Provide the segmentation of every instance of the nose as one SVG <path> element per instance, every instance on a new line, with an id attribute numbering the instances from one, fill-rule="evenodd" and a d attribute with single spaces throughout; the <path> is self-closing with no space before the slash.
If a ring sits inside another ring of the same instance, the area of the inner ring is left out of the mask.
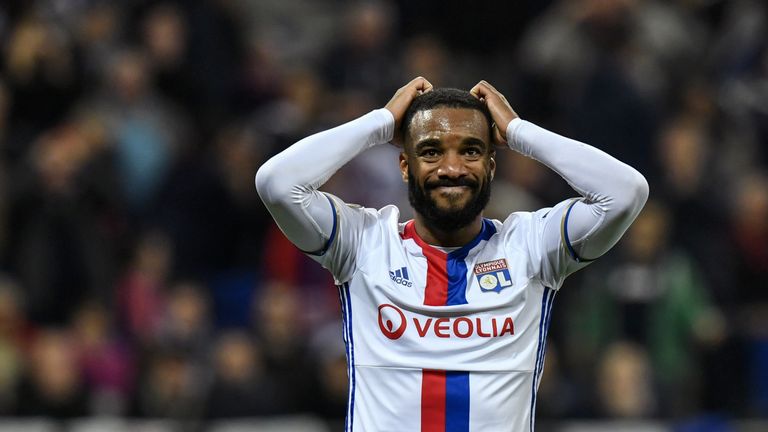
<path id="1" fill-rule="evenodd" d="M 457 152 L 446 152 L 440 161 L 437 171 L 438 178 L 457 178 L 467 175 L 466 167 L 462 158 Z"/>

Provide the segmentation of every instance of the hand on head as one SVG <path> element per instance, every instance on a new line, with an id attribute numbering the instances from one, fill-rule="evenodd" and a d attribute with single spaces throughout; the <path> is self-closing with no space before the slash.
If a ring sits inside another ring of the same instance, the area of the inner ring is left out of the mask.
<path id="1" fill-rule="evenodd" d="M 393 142 L 394 144 L 402 147 L 403 141 L 401 134 L 401 130 L 402 120 L 407 110 L 414 98 L 422 94 L 430 91 L 433 87 L 431 83 L 422 77 L 417 77 L 404 86 L 399 89 L 385 107 L 392 113 L 395 120 L 395 132 Z"/>
<path id="2" fill-rule="evenodd" d="M 471 89 L 470 93 L 487 105 L 494 122 L 494 142 L 499 145 L 506 145 L 506 130 L 509 122 L 518 117 L 504 96 L 488 82 L 482 80 Z M 402 120 L 414 98 L 424 93 L 431 91 L 433 87 L 429 81 L 419 76 L 400 88 L 385 106 L 392 114 L 395 120 L 395 132 L 392 144 L 403 147 L 402 127 Z"/>
<path id="3" fill-rule="evenodd" d="M 495 124 L 493 128 L 495 141 L 500 144 L 507 144 L 506 136 L 508 124 L 514 119 L 518 117 L 515 111 L 513 110 L 503 94 L 502 94 L 489 83 L 484 80 L 482 80 L 470 90 L 470 93 L 485 103 L 489 110 Z"/>

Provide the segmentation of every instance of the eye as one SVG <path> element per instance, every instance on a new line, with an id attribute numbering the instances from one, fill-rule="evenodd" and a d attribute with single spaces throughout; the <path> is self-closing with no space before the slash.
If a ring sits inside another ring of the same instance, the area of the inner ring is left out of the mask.
<path id="1" fill-rule="evenodd" d="M 427 159 L 433 159 L 438 157 L 440 153 L 437 149 L 433 148 L 428 148 L 423 150 L 422 150 L 420 154 L 418 155 L 420 156 Z"/>
<path id="2" fill-rule="evenodd" d="M 471 158 L 477 158 L 481 157 L 483 153 L 481 149 L 476 147 L 468 147 L 464 152 L 465 155 Z"/>

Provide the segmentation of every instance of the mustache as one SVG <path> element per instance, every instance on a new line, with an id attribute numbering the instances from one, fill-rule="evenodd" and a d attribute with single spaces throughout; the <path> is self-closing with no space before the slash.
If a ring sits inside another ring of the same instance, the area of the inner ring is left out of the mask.
<path id="1" fill-rule="evenodd" d="M 431 190 L 435 189 L 439 187 L 448 187 L 465 186 L 475 189 L 480 185 L 477 181 L 467 178 L 459 178 L 457 179 L 441 179 L 431 182 L 425 184 L 424 188 L 427 190 Z"/>

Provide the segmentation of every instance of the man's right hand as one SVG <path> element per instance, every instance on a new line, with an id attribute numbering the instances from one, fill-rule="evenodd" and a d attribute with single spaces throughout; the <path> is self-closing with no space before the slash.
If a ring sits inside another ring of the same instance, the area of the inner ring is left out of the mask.
<path id="1" fill-rule="evenodd" d="M 395 145 L 402 146 L 403 140 L 401 133 L 402 120 L 408 108 L 415 97 L 432 90 L 432 84 L 424 78 L 419 76 L 400 88 L 386 105 L 385 108 L 391 112 L 395 120 L 395 130 L 393 142 Z"/>

